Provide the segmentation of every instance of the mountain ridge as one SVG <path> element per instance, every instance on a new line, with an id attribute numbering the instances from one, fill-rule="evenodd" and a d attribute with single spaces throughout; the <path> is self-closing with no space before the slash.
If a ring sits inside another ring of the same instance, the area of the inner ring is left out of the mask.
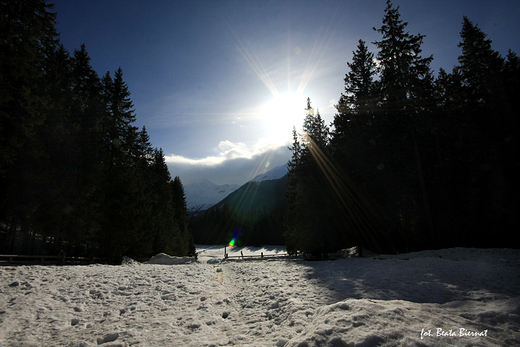
<path id="1" fill-rule="evenodd" d="M 288 164 L 283 164 L 285 165 L 278 166 L 262 174 L 260 174 L 254 177 L 250 182 L 256 182 L 279 179 L 286 175 L 288 171 Z"/>
<path id="2" fill-rule="evenodd" d="M 202 179 L 201 181 L 189 184 L 184 187 L 188 211 L 191 213 L 195 213 L 206 210 L 220 203 L 229 196 L 229 195 L 252 182 L 258 183 L 263 181 L 278 180 L 287 174 L 287 164 L 278 166 L 264 173 L 258 175 L 249 181 L 242 185 L 232 184 L 228 184 L 218 185 L 212 182 L 208 179 Z"/>
<path id="3" fill-rule="evenodd" d="M 207 179 L 200 180 L 202 181 L 189 184 L 184 187 L 188 211 L 191 213 L 204 210 L 209 208 L 217 203 L 234 191 L 240 187 L 236 184 L 230 184 L 218 185 Z"/>

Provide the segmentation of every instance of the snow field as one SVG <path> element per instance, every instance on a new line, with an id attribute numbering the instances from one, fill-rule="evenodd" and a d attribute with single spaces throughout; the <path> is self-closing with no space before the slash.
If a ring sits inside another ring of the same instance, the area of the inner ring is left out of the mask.
<path id="1" fill-rule="evenodd" d="M 308 262 L 290 259 L 230 259 L 223 261 L 224 247 L 198 246 L 199 258 L 197 262 L 176 265 L 142 264 L 131 262 L 121 266 L 98 265 L 82 266 L 34 266 L 0 267 L 0 346 L 65 346 L 74 347 L 103 346 L 329 346 L 520 346 L 520 250 L 498 250 L 454 249 L 369 258 L 353 258 L 324 262 Z M 242 248 L 227 249 L 228 255 L 281 254 L 285 251 L 280 247 Z"/>

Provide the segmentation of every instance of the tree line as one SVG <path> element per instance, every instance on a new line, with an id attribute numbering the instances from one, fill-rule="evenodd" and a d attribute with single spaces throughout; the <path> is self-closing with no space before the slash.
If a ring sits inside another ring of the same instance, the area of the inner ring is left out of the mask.
<path id="1" fill-rule="evenodd" d="M 280 245 L 284 244 L 283 232 L 284 228 L 283 223 L 286 206 L 285 195 L 287 188 L 287 175 L 280 179 L 257 182 L 248 182 L 232 193 L 216 205 L 203 212 L 199 212 L 190 218 L 190 229 L 197 244 L 214 244 L 227 245 L 231 240 L 235 240 L 234 245 L 238 246 L 245 245 L 251 246 L 270 245 Z"/>
<path id="2" fill-rule="evenodd" d="M 51 12 L 54 6 L 43 0 L 0 0 L 0 52 L 0 166 L 1 190 L 0 211 L 1 251 L 12 253 L 57 253 L 62 249 L 69 254 L 82 255 L 148 257 L 161 251 L 173 255 L 194 254 L 193 240 L 188 228 L 188 218 L 183 186 L 179 177 L 171 178 L 162 149 L 154 148 L 145 127 L 139 128 L 133 125 L 136 119 L 128 86 L 124 80 L 122 68 L 100 77 L 92 67 L 85 45 L 70 54 L 60 42 L 55 26 L 56 14 Z"/>
<path id="3" fill-rule="evenodd" d="M 344 90 L 336 107 L 337 111 L 331 126 L 327 126 L 309 99 L 302 131 L 293 130 L 292 158 L 289 163 L 289 182 L 284 238 L 289 252 L 302 251 L 319 257 L 340 248 L 357 245 L 379 252 L 403 252 L 424 249 L 459 246 L 472 247 L 519 247 L 513 232 L 518 226 L 519 197 L 518 112 L 516 104 L 520 95 L 520 59 L 511 49 L 505 58 L 492 48 L 491 41 L 481 29 L 467 18 L 463 17 L 458 64 L 450 73 L 441 68 L 435 78 L 430 66 L 434 56 L 423 57 L 421 46 L 426 35 L 409 34 L 397 8 L 388 0 L 381 26 L 373 29 L 381 35 L 381 39 L 373 43 L 378 51 L 374 54 L 363 40 L 359 41 L 344 79 Z"/>

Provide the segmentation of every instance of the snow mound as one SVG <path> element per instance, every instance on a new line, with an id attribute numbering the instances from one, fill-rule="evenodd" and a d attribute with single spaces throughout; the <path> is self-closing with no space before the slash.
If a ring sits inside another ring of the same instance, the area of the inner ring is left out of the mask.
<path id="1" fill-rule="evenodd" d="M 125 256 L 123 256 L 122 261 L 122 265 L 135 266 L 140 265 L 141 263 L 129 257 Z"/>
<path id="2" fill-rule="evenodd" d="M 171 265 L 184 264 L 191 263 L 195 260 L 194 259 L 190 257 L 177 257 L 168 255 L 164 253 L 160 253 L 156 255 L 152 257 L 151 257 L 147 264 L 152 264 Z"/>

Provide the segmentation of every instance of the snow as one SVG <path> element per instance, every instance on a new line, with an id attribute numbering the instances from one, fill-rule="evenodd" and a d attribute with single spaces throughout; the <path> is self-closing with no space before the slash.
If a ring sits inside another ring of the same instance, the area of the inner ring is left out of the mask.
<path id="1" fill-rule="evenodd" d="M 177 257 L 168 255 L 164 253 L 160 253 L 156 255 L 150 258 L 151 259 L 147 261 L 147 264 L 153 264 L 174 265 L 190 263 L 194 261 L 194 258 L 190 257 Z"/>
<path id="2" fill-rule="evenodd" d="M 224 246 L 197 246 L 198 260 L 171 266 L 164 265 L 166 259 L 179 259 L 163 255 L 159 264 L 143 264 L 127 259 L 122 266 L 100 265 L 78 266 L 0 266 L 0 346 L 65 346 L 76 347 L 101 346 L 354 346 L 520 346 L 520 250 L 502 249 L 472 249 L 460 248 L 395 255 L 378 255 L 368 258 L 349 258 L 332 261 L 312 262 L 286 257 L 283 247 L 270 246 L 226 249 L 229 256 L 264 254 L 264 258 L 224 258 Z"/>
<path id="3" fill-rule="evenodd" d="M 265 173 L 258 175 L 251 180 L 253 182 L 257 182 L 269 180 L 276 180 L 281 178 L 287 174 L 288 172 L 288 164 L 283 164 L 285 165 L 278 166 L 272 169 Z"/>
<path id="4" fill-rule="evenodd" d="M 190 212 L 195 212 L 209 208 L 221 201 L 231 193 L 239 188 L 239 185 L 232 185 L 226 184 L 222 185 L 218 185 L 206 179 L 201 181 L 184 186 L 184 188 L 186 199 L 187 207 Z"/>
<path id="5" fill-rule="evenodd" d="M 197 182 L 188 184 L 184 187 L 188 211 L 195 213 L 196 212 L 205 210 L 217 204 L 233 192 L 240 188 L 240 186 L 235 184 L 230 184 L 218 185 L 206 179 Z M 256 176 L 250 182 L 256 182 L 279 179 L 287 174 L 287 164 L 278 166 L 266 172 Z"/>

